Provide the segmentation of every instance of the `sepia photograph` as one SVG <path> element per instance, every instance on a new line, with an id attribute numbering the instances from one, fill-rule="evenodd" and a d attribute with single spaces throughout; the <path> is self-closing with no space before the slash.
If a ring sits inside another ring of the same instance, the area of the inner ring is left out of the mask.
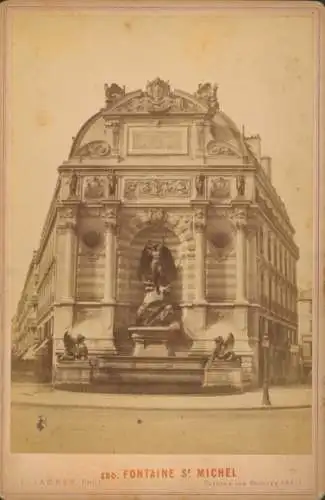
<path id="1" fill-rule="evenodd" d="M 191 470 L 197 480 L 227 481 L 240 487 L 239 467 L 231 465 L 233 456 L 268 456 L 290 468 L 290 457 L 305 460 L 304 481 L 313 481 L 313 396 L 315 389 L 315 312 L 319 298 L 314 276 L 318 257 L 315 181 L 317 170 L 317 106 L 319 50 L 316 39 L 320 12 L 312 2 L 289 14 L 289 7 L 262 9 L 212 5 L 199 9 L 164 6 L 160 9 L 104 7 L 16 7 L 8 6 L 7 13 L 5 250 L 6 260 L 6 317 L 10 379 L 9 453 L 11 457 L 50 456 L 58 463 L 70 455 L 130 456 L 147 455 L 149 467 L 132 466 L 115 473 L 119 481 L 172 478 L 176 469 L 154 466 L 160 456 L 210 456 L 215 466 L 201 464 Z M 288 482 L 275 487 L 300 489 L 295 473 Z M 101 480 L 113 479 L 114 471 L 102 469 Z"/>

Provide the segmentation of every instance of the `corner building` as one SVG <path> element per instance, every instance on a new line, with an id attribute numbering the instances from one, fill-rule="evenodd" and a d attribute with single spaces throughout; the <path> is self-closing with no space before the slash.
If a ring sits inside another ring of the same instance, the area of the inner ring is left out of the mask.
<path id="1" fill-rule="evenodd" d="M 46 220 L 14 321 L 16 348 L 22 354 L 32 338 L 40 344 L 48 339 L 53 341 L 53 377 L 58 354 L 63 352 L 63 333 L 71 326 L 86 336 L 90 355 L 132 355 L 132 346 L 126 329 L 134 323 L 136 311 L 143 298 L 143 288 L 137 277 L 137 267 L 143 247 L 148 240 L 164 240 L 172 253 L 178 269 L 178 276 L 172 287 L 173 300 L 180 311 L 184 330 L 189 341 L 179 345 L 177 356 L 207 357 L 213 348 L 213 339 L 222 332 L 231 330 L 235 337 L 235 351 L 242 356 L 242 374 L 249 387 L 261 383 L 263 370 L 261 340 L 266 331 L 271 337 L 271 379 L 275 384 L 296 380 L 298 373 L 296 264 L 300 254 L 294 240 L 294 231 L 284 204 L 272 184 L 271 158 L 261 156 L 260 136 L 246 137 L 220 109 L 216 86 L 202 83 L 193 95 L 171 88 L 169 83 L 158 78 L 147 84 L 146 89 L 129 92 L 117 85 L 106 86 L 106 106 L 88 120 L 74 138 L 69 158 L 58 169 L 58 181 Z"/>

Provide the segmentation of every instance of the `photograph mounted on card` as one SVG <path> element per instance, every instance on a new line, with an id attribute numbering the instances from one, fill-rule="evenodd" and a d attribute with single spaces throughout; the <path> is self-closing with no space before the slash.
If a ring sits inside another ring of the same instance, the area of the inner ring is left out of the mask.
<path id="1" fill-rule="evenodd" d="M 89 492 L 122 497 L 131 491 L 136 495 L 269 495 L 300 494 L 311 500 L 321 486 L 316 476 L 322 461 L 317 448 L 322 436 L 319 396 L 323 279 L 322 265 L 320 152 L 320 84 L 321 53 L 319 45 L 321 10 L 317 4 L 255 3 L 246 7 L 212 2 L 208 5 L 180 4 L 176 10 L 166 3 L 121 8 L 123 4 L 45 4 L 41 7 L 9 2 L 2 7 L 6 51 L 4 87 L 5 119 L 3 123 L 6 183 L 4 211 L 8 233 L 2 242 L 6 260 L 3 387 L 4 421 L 2 431 L 5 465 L 4 496 L 85 495 Z"/>

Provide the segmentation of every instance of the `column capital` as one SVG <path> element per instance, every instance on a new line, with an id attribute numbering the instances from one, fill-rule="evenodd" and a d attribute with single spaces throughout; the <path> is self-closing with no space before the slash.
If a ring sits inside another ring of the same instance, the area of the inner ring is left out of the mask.
<path id="1" fill-rule="evenodd" d="M 203 231 L 206 227 L 207 222 L 206 217 L 206 209 L 202 207 L 198 208 L 194 208 L 193 220 L 193 226 L 195 230 L 195 231 L 199 232 Z"/>
<path id="2" fill-rule="evenodd" d="M 117 228 L 117 211 L 116 204 L 107 204 L 102 207 L 100 212 L 100 216 L 103 221 L 106 228 L 113 231 Z"/>
<path id="3" fill-rule="evenodd" d="M 70 230 L 71 231 L 75 231 L 76 227 L 76 221 L 70 220 L 60 220 L 58 224 L 57 223 L 57 228 L 62 231 L 66 231 Z"/>
<path id="4" fill-rule="evenodd" d="M 58 215 L 57 228 L 61 230 L 75 230 L 77 221 L 77 207 L 75 206 L 66 205 L 62 205 L 58 207 Z"/>
<path id="5" fill-rule="evenodd" d="M 237 208 L 236 207 L 231 214 L 231 218 L 237 229 L 243 229 L 247 227 L 248 225 L 248 219 L 247 212 L 245 209 Z"/>

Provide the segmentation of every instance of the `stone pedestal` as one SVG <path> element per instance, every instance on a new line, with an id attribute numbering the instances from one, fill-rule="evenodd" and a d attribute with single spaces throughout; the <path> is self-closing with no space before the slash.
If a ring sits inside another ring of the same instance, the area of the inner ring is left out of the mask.
<path id="1" fill-rule="evenodd" d="M 138 327 L 131 327 L 128 329 L 135 344 L 134 349 L 133 356 L 138 357 L 166 357 L 173 356 L 172 348 L 170 345 L 171 336 L 173 332 L 169 327 L 158 326 L 156 327 L 150 327 L 140 326 Z"/>

